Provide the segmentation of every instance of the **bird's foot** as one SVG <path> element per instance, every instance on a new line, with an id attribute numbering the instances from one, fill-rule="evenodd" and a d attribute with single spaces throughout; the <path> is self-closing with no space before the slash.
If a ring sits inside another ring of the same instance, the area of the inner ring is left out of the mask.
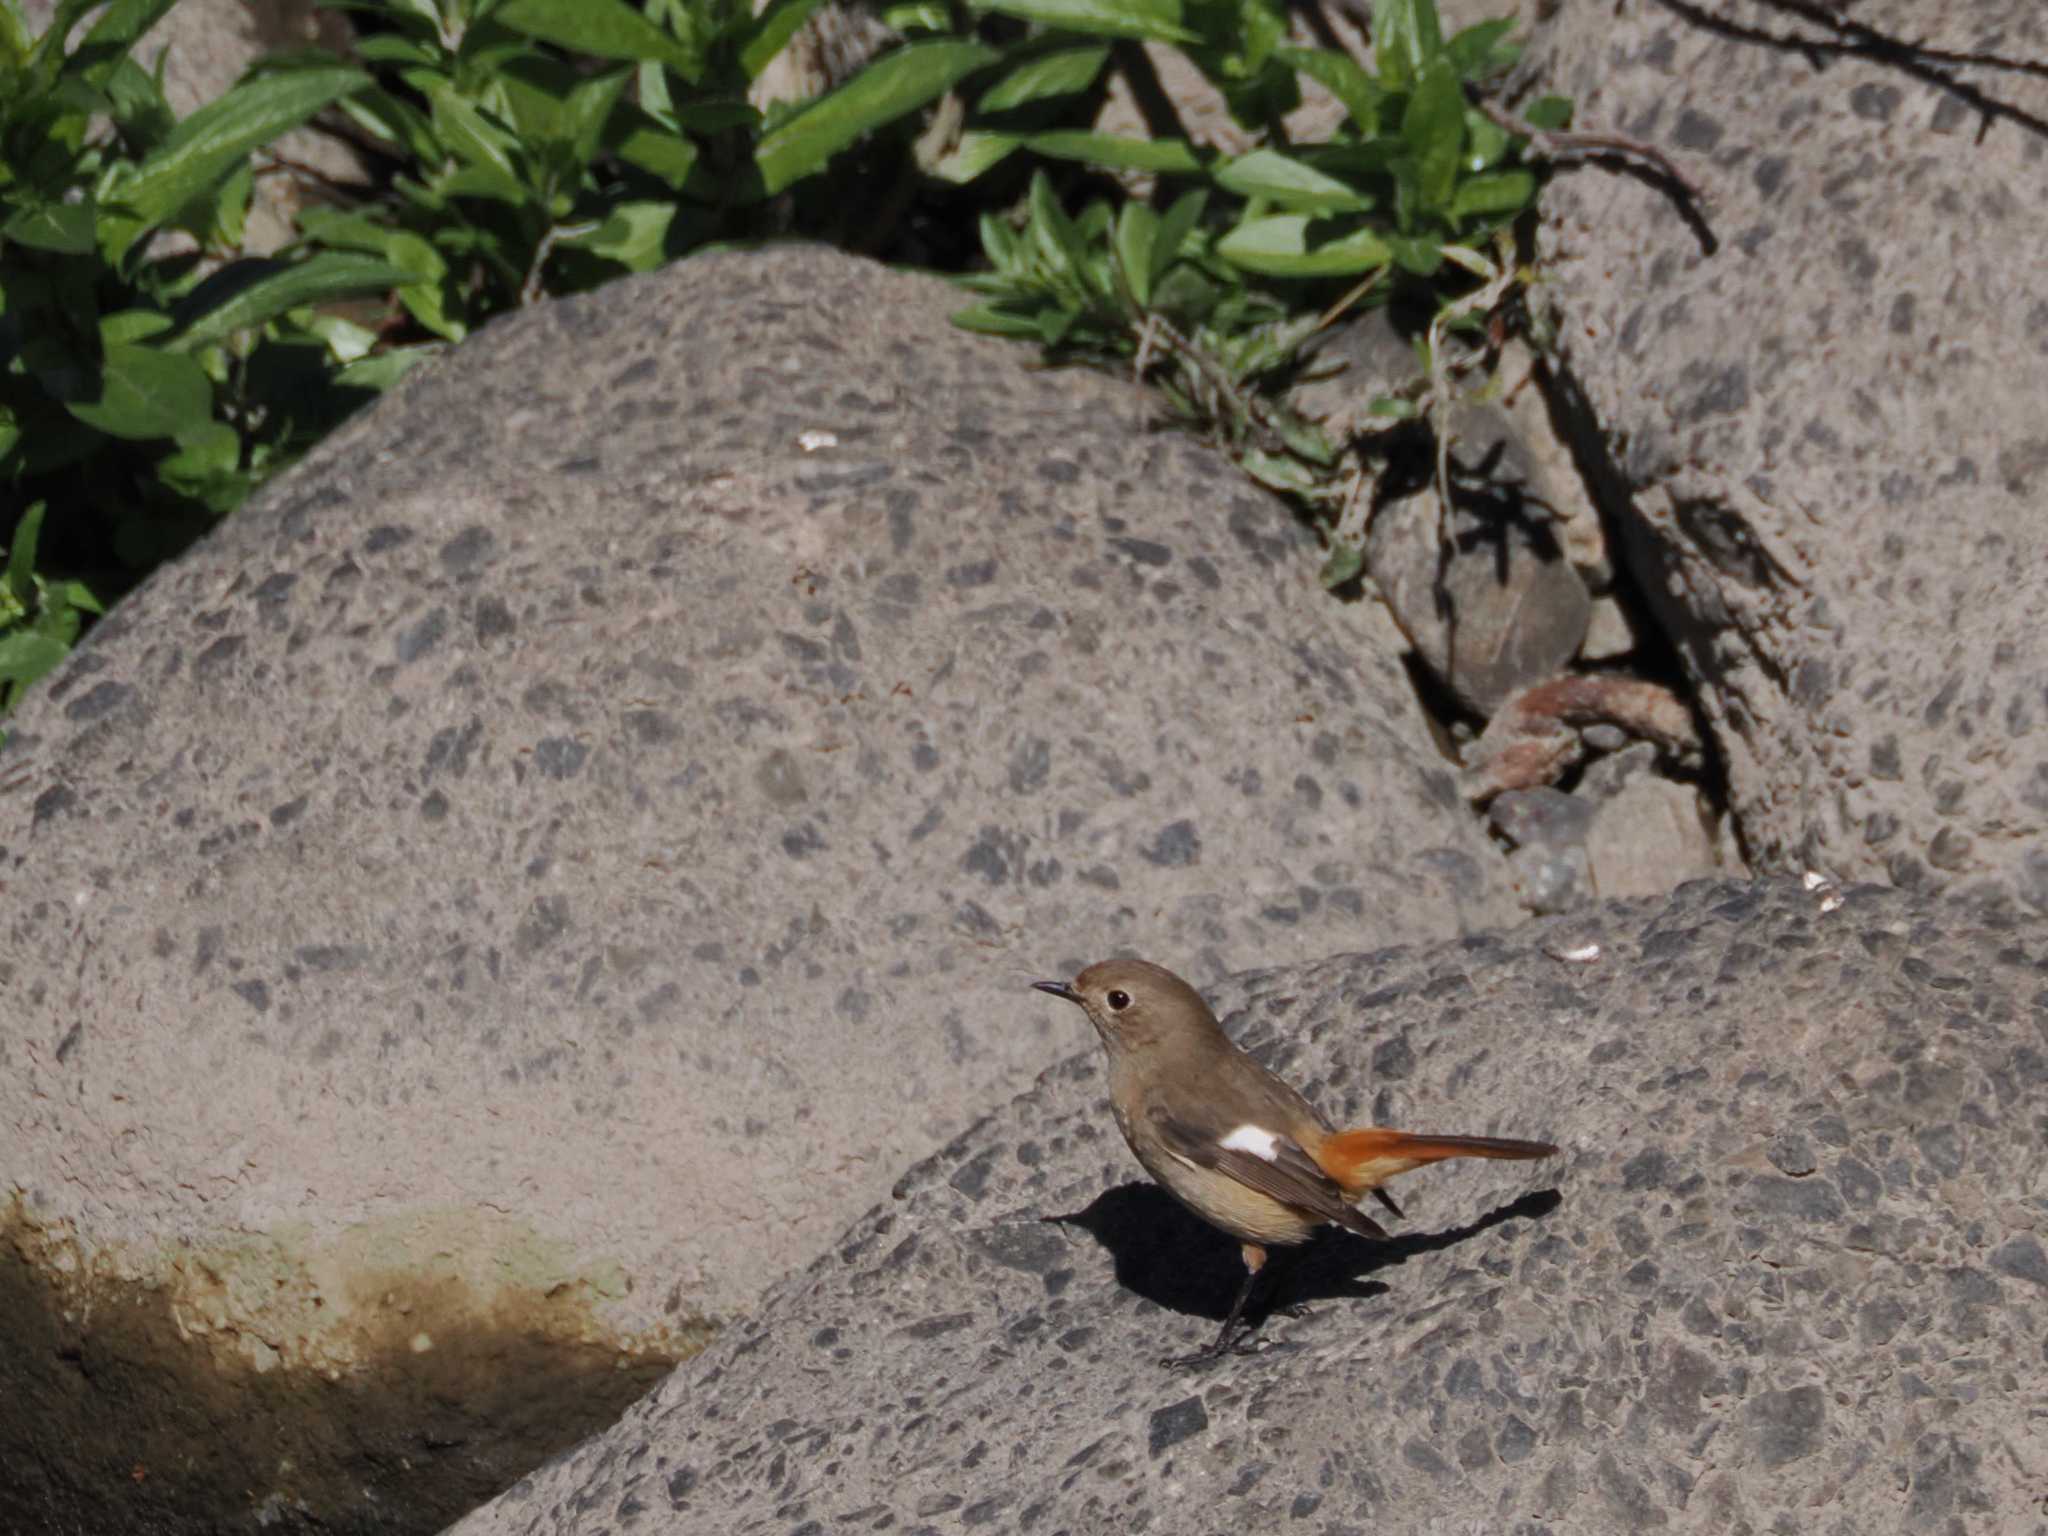
<path id="1" fill-rule="evenodd" d="M 1183 1370 L 1200 1368 L 1230 1356 L 1254 1356 L 1266 1352 L 1270 1345 L 1255 1333 L 1248 1331 L 1228 1339 L 1220 1338 L 1205 1348 L 1186 1355 L 1163 1357 L 1159 1363 L 1164 1369 Z"/>

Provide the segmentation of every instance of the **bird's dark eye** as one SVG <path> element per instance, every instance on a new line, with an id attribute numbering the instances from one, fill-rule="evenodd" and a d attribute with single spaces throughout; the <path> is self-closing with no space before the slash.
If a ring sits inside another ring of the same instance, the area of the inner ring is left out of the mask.
<path id="1" fill-rule="evenodd" d="M 1130 994 L 1120 989 L 1113 989 L 1107 993 L 1106 998 L 1107 1005 L 1111 1011 L 1120 1012 L 1129 1007 L 1131 1003 Z"/>

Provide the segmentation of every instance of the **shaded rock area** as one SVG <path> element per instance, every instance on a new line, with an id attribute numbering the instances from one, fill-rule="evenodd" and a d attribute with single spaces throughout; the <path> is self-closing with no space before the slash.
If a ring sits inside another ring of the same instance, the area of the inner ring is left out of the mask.
<path id="1" fill-rule="evenodd" d="M 1969 0 L 1941 6 L 1874 0 L 1846 9 L 1736 1 L 1712 7 L 1630 0 L 1614 6 L 1565 6 L 1533 33 L 1533 88 L 1572 95 L 1580 122 L 1630 134 L 1665 151 L 1702 188 L 1715 249 L 1646 178 L 1576 170 L 1544 195 L 1543 270 L 1560 312 L 1559 343 L 1589 461 L 1602 465 L 1617 550 L 1690 671 L 1745 846 L 1757 868 L 1804 868 L 1923 889 L 2001 890 L 2048 909 L 2048 666 L 2038 623 L 2048 592 L 2038 533 L 2048 473 L 2048 322 L 2033 255 L 2048 244 L 2048 205 L 2035 195 L 2048 149 L 2048 12 L 2032 0 Z"/>
<path id="2" fill-rule="evenodd" d="M 501 1260 L 504 1273 L 480 1277 L 449 1261 L 451 1248 L 488 1248 L 472 1229 L 492 1223 L 470 1212 L 370 1225 L 309 1260 L 286 1235 L 170 1257 L 157 1287 L 129 1284 L 82 1244 L 34 1219 L 18 1195 L 0 1215 L 1 1439 L 0 1529 L 28 1536 L 44 1532 L 130 1533 L 261 1528 L 377 1532 L 436 1529 L 482 1502 L 545 1456 L 569 1447 L 645 1393 L 696 1340 L 674 1338 L 671 1350 L 624 1355 L 582 1287 L 555 1285 L 562 1265 Z M 283 1284 L 303 1290 L 290 1300 L 332 1314 L 319 1357 L 272 1329 L 285 1308 L 262 1292 Z"/>
<path id="3" fill-rule="evenodd" d="M 217 1529 L 280 1508 L 331 1521 L 335 1488 L 377 1489 L 389 1446 L 410 1445 L 412 1521 L 440 1508 L 426 1483 L 532 1462 L 614 1409 L 578 1393 L 592 1346 L 630 1372 L 676 1357 L 884 1194 L 895 1175 L 1072 1047 L 1066 1020 L 1012 1008 L 1022 980 L 1128 942 L 1170 948 L 1198 980 L 1251 964 L 1498 923 L 1515 912 L 1504 869 L 1431 746 L 1384 614 L 1322 596 L 1310 536 L 1220 458 L 1177 436 L 1143 437 L 1127 384 L 1033 368 L 1027 353 L 950 328 L 955 290 L 816 249 L 717 255 L 507 320 L 418 374 L 121 607 L 12 719 L 0 766 L 0 875 L 8 890 L 0 1036 L 0 1144 L 43 1308 L 0 1311 L 0 1352 L 51 1362 L 33 1316 L 169 1318 L 149 1367 L 193 1386 L 144 1401 L 53 1367 L 0 1423 L 0 1460 L 46 1467 L 50 1501 L 0 1511 L 0 1526 L 110 1528 L 144 1505 L 74 1457 L 86 1442 L 140 1440 L 123 1414 L 151 1414 L 146 1494 L 155 1528 Z M 219 1377 L 324 1383 L 334 1431 L 279 1433 L 300 1451 L 219 1480 L 178 1475 L 177 1434 L 215 1441 Z M 561 1414 L 536 1435 L 482 1410 L 453 1436 L 382 1391 L 401 1366 L 471 1380 L 503 1356 L 508 1328 L 539 1340 L 517 1379 Z"/>
<path id="4" fill-rule="evenodd" d="M 1340 1120 L 1555 1138 L 1566 1150 L 1551 1164 L 1448 1165 L 1400 1185 L 1409 1220 L 1385 1247 L 1329 1236 L 1303 1259 L 1289 1294 L 1314 1314 L 1267 1321 L 1268 1352 L 1188 1374 L 1155 1362 L 1206 1340 L 1234 1284 L 1235 1248 L 1141 1183 L 1103 1105 L 1104 1077 L 1092 1047 L 907 1176 L 889 1201 L 609 1429 L 458 1525 L 463 1536 L 693 1530 L 739 1533 L 858 1529 L 1232 1532 L 1553 1528 L 1585 1532 L 2020 1529 L 2037 1513 L 2048 1459 L 2048 1113 L 2048 924 L 1863 886 L 1825 904 L 1794 884 L 1705 883 L 1502 935 L 1264 970 L 1212 992 L 1229 1028 Z"/>
<path id="5" fill-rule="evenodd" d="M 1452 492 L 1447 508 L 1439 481 L 1438 424 L 1422 417 L 1390 425 L 1371 408 L 1387 398 L 1413 402 L 1424 385 L 1413 338 L 1427 321 L 1381 308 L 1324 337 L 1315 351 L 1315 375 L 1296 392 L 1292 403 L 1378 468 L 1369 497 L 1345 517 L 1361 516 L 1366 589 L 1385 606 L 1404 636 L 1439 733 L 1459 751 L 1465 792 L 1478 803 L 1522 795 L 1523 808 L 1495 806 L 1490 823 L 1505 844 L 1517 897 L 1534 914 L 1557 912 L 1609 895 L 1650 894 L 1690 879 L 1745 871 L 1737 846 L 1718 834 L 1719 808 L 1687 700 L 1668 685 L 1677 675 L 1667 644 L 1646 629 L 1638 600 L 1618 583 L 1598 508 L 1548 403 L 1546 366 L 1519 341 L 1504 347 L 1491 384 L 1450 411 L 1443 472 Z M 1581 779 L 1582 766 L 1620 752 L 1629 764 L 1606 775 L 1635 781 L 1625 794 Z M 1528 805 L 1549 806 L 1534 840 L 1509 828 L 1531 828 Z"/>
<path id="6" fill-rule="evenodd" d="M 1374 516 L 1366 548 L 1367 567 L 1378 592 L 1425 666 L 1475 715 L 1487 719 L 1515 690 L 1548 678 L 1576 659 L 1588 632 L 1593 600 L 1554 530 L 1555 519 L 1520 452 L 1520 439 L 1505 411 L 1488 405 L 1458 411 L 1453 456 L 1459 465 L 1448 512 L 1428 477 L 1428 463 L 1416 493 L 1389 500 Z"/>

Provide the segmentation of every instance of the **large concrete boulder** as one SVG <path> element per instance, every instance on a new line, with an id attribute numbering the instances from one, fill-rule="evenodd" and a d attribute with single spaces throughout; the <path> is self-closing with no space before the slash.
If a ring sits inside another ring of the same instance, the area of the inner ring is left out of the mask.
<path id="1" fill-rule="evenodd" d="M 1266 1532 L 1570 1530 L 1581 1533 L 2032 1530 L 2048 1470 L 2048 1115 L 2048 1045 L 2040 994 L 2048 927 L 1868 886 L 1844 892 L 1706 883 L 1489 938 L 1282 966 L 1213 990 L 1229 1028 L 1342 1120 L 1556 1138 L 1567 1150 L 1555 1164 L 1449 1165 L 1403 1183 L 1407 1233 L 1381 1248 L 1347 1237 L 1310 1250 L 1292 1293 L 1313 1315 L 1268 1322 L 1269 1352 L 1185 1374 L 1155 1362 L 1206 1341 L 1238 1275 L 1235 1248 L 1142 1184 L 1109 1119 L 1092 1046 L 906 1177 L 890 1200 L 603 1434 L 526 1479 L 455 1529 L 464 1536 L 952 1530 Z M 1020 993 L 1009 1006 L 1020 1028 L 1042 1010 L 1084 1029 L 1061 1005 Z"/>
<path id="2" fill-rule="evenodd" d="M 0 1309 L 0 1355 L 35 1364 L 0 1437 L 0 1460 L 58 1469 L 38 1519 L 104 1529 L 100 1497 L 167 1530 L 300 1506 L 324 1518 L 365 1496 L 422 1524 L 614 1415 L 640 1388 L 611 1368 L 622 1350 L 661 1366 L 884 1195 L 895 1175 L 1072 1048 L 1069 1021 L 1014 1006 L 1023 978 L 1124 944 L 1176 955 L 1195 976 L 1509 918 L 1506 876 L 1429 743 L 1381 611 L 1324 599 L 1304 532 L 1217 455 L 1138 427 L 1143 402 L 1120 380 L 1032 370 L 1029 353 L 952 330 L 953 290 L 822 251 L 787 249 L 710 257 L 500 324 L 399 390 L 135 597 L 13 718 L 0 769 L 0 871 L 8 902 L 0 1049 L 0 1164 L 18 1198 L 8 1284 L 48 1304 Z M 219 1415 L 260 1383 L 284 1439 L 222 1441 Z M 117 1318 L 136 1370 L 97 1394 L 59 1356 L 108 1349 Z M 117 1443 L 150 1475 L 64 1482 L 70 1446 Z M 226 1461 L 185 1479 L 188 1434 Z"/>
<path id="3" fill-rule="evenodd" d="M 1718 248 L 1709 253 L 1665 192 L 1637 177 L 1583 168 L 1556 180 L 1544 198 L 1545 288 L 1556 300 L 1564 368 L 1577 387 L 1588 456 L 1609 470 L 1622 551 L 1691 670 L 1751 863 L 1931 889 L 2001 888 L 2048 908 L 2048 662 L 2039 639 L 2048 586 L 2041 528 L 2048 491 L 2048 305 L 2041 301 L 2038 253 L 2048 245 L 2048 205 L 2039 197 L 2048 79 L 1988 62 L 2048 56 L 2048 12 L 2034 0 L 1868 0 L 1852 9 L 1756 4 L 1716 7 L 1627 0 L 1561 7 L 1535 33 L 1534 78 L 1576 99 L 1580 126 L 1626 133 L 1660 148 L 1701 187 Z"/>

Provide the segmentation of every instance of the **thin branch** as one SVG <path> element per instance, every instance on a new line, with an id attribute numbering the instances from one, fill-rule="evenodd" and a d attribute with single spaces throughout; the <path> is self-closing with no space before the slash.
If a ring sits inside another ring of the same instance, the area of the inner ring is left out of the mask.
<path id="1" fill-rule="evenodd" d="M 1647 142 L 1615 133 L 1541 129 L 1522 120 L 1476 92 L 1468 92 L 1475 106 L 1496 126 L 1508 134 L 1526 139 L 1532 152 L 1554 163 L 1611 159 L 1631 162 L 1674 185 L 1696 204 L 1705 204 L 1705 193 L 1663 152 Z"/>
<path id="2" fill-rule="evenodd" d="M 1704 215 L 1705 195 L 1661 150 L 1643 141 L 1614 133 L 1541 129 L 1511 114 L 1474 89 L 1468 88 L 1468 98 L 1498 129 L 1527 141 L 1531 154 L 1556 164 L 1613 162 L 1647 180 L 1672 199 L 1682 219 L 1690 226 L 1707 256 L 1718 250 L 1718 241 Z"/>
<path id="3" fill-rule="evenodd" d="M 254 170 L 258 179 L 279 173 L 314 184 L 355 204 L 365 201 L 372 195 L 372 188 L 362 183 L 344 181 L 312 165 L 269 150 Z"/>

